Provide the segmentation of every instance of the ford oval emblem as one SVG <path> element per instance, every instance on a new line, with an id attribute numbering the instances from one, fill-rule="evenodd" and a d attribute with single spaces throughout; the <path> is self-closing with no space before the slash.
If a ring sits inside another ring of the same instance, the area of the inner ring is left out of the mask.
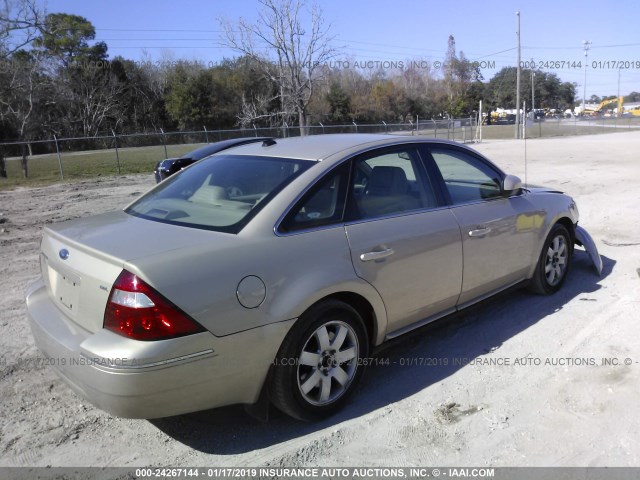
<path id="1" fill-rule="evenodd" d="M 69 255 L 69 251 L 66 249 L 61 249 L 59 252 L 59 257 L 63 260 L 64 260 L 68 259 Z"/>

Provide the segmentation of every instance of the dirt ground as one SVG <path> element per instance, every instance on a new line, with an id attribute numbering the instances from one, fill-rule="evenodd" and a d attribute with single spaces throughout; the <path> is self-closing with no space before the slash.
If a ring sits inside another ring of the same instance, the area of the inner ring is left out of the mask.
<path id="1" fill-rule="evenodd" d="M 268 423 L 261 423 L 248 416 L 241 407 L 230 407 L 154 421 L 113 418 L 77 396 L 43 363 L 30 335 L 23 296 L 28 284 L 38 276 L 38 251 L 42 227 L 49 223 L 119 208 L 153 185 L 153 174 L 94 179 L 78 183 L 0 192 L 0 466 L 416 466 L 640 466 L 638 395 L 640 388 L 640 217 L 637 210 L 640 199 L 640 133 L 632 132 L 552 139 L 489 141 L 475 147 L 508 171 L 525 178 L 525 147 L 528 160 L 526 175 L 530 183 L 552 186 L 572 194 L 579 205 L 582 225 L 594 236 L 605 264 L 601 278 L 594 273 L 583 251 L 576 251 L 570 276 L 562 291 L 552 297 L 538 297 L 521 290 L 503 295 L 450 320 L 421 329 L 378 354 L 392 363 L 370 368 L 358 391 L 342 413 L 319 424 L 302 424 L 275 412 Z"/>

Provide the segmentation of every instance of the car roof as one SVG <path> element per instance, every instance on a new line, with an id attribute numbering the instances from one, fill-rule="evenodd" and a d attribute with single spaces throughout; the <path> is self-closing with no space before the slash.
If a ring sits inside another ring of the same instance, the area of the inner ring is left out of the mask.
<path id="1" fill-rule="evenodd" d="M 391 145 L 399 143 L 422 142 L 426 141 L 442 143 L 453 143 L 439 140 L 422 138 L 406 135 L 372 134 L 347 134 L 310 135 L 302 137 L 292 137 L 281 139 L 275 139 L 275 143 L 268 145 L 264 143 L 256 143 L 235 147 L 230 151 L 224 153 L 232 153 L 236 155 L 266 156 L 275 157 L 301 159 L 319 161 L 341 152 L 348 153 L 349 150 L 358 151 L 370 147 L 383 146 L 387 144 Z"/>

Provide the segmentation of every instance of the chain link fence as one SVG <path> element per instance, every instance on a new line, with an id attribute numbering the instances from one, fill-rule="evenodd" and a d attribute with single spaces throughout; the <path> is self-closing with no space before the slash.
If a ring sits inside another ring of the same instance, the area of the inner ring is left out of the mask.
<path id="1" fill-rule="evenodd" d="M 116 134 L 85 138 L 53 138 L 26 142 L 12 142 L 0 143 L 0 185 L 17 185 L 25 183 L 48 183 L 66 179 L 91 178 L 102 175 L 142 173 L 151 173 L 156 163 L 162 159 L 181 156 L 207 143 L 233 138 L 256 136 L 280 138 L 300 135 L 299 127 L 285 125 L 280 127 L 218 130 L 206 130 L 183 132 L 166 132 L 162 130 L 150 133 Z M 308 135 L 344 133 L 377 133 L 401 135 L 416 135 L 465 143 L 494 138 L 514 138 L 515 125 L 484 125 L 479 129 L 475 117 L 454 119 L 434 120 L 417 119 L 406 123 L 394 123 L 329 125 L 317 124 L 306 127 Z M 546 119 L 540 122 L 527 122 L 525 130 L 526 139 L 549 136 L 603 133 L 624 129 L 640 128 L 640 117 L 629 118 L 607 118 L 586 120 L 570 119 Z"/>
<path id="2" fill-rule="evenodd" d="M 526 138 L 536 138 L 571 135 L 589 135 L 622 131 L 640 128 L 640 117 L 580 117 L 574 116 L 569 118 L 549 117 L 532 122 L 529 118 L 524 126 Z"/>
<path id="3" fill-rule="evenodd" d="M 280 138 L 300 135 L 300 127 L 285 125 L 281 127 L 219 130 L 207 130 L 180 132 L 166 132 L 162 130 L 151 133 L 115 134 L 94 137 L 60 138 L 22 142 L 10 142 L 0 143 L 0 177 L 7 179 L 12 184 L 19 184 L 25 181 L 44 182 L 76 178 L 90 178 L 102 175 L 151 172 L 159 160 L 180 156 L 207 143 L 234 138 L 257 136 Z M 310 135 L 344 133 L 384 133 L 389 134 L 424 135 L 461 141 L 472 140 L 475 123 L 468 118 L 460 120 L 445 120 L 398 123 L 363 124 L 327 125 L 319 124 L 308 126 L 305 131 Z"/>

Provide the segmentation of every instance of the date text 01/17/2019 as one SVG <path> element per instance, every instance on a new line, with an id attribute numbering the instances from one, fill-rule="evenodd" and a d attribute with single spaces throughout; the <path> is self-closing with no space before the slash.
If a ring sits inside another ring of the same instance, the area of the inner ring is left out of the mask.
<path id="1" fill-rule="evenodd" d="M 640 60 L 595 60 L 585 63 L 583 61 L 561 60 L 526 60 L 520 62 L 521 68 L 530 69 L 557 70 L 564 70 L 581 69 L 585 67 L 595 70 L 599 69 L 608 70 L 640 70 Z"/>

